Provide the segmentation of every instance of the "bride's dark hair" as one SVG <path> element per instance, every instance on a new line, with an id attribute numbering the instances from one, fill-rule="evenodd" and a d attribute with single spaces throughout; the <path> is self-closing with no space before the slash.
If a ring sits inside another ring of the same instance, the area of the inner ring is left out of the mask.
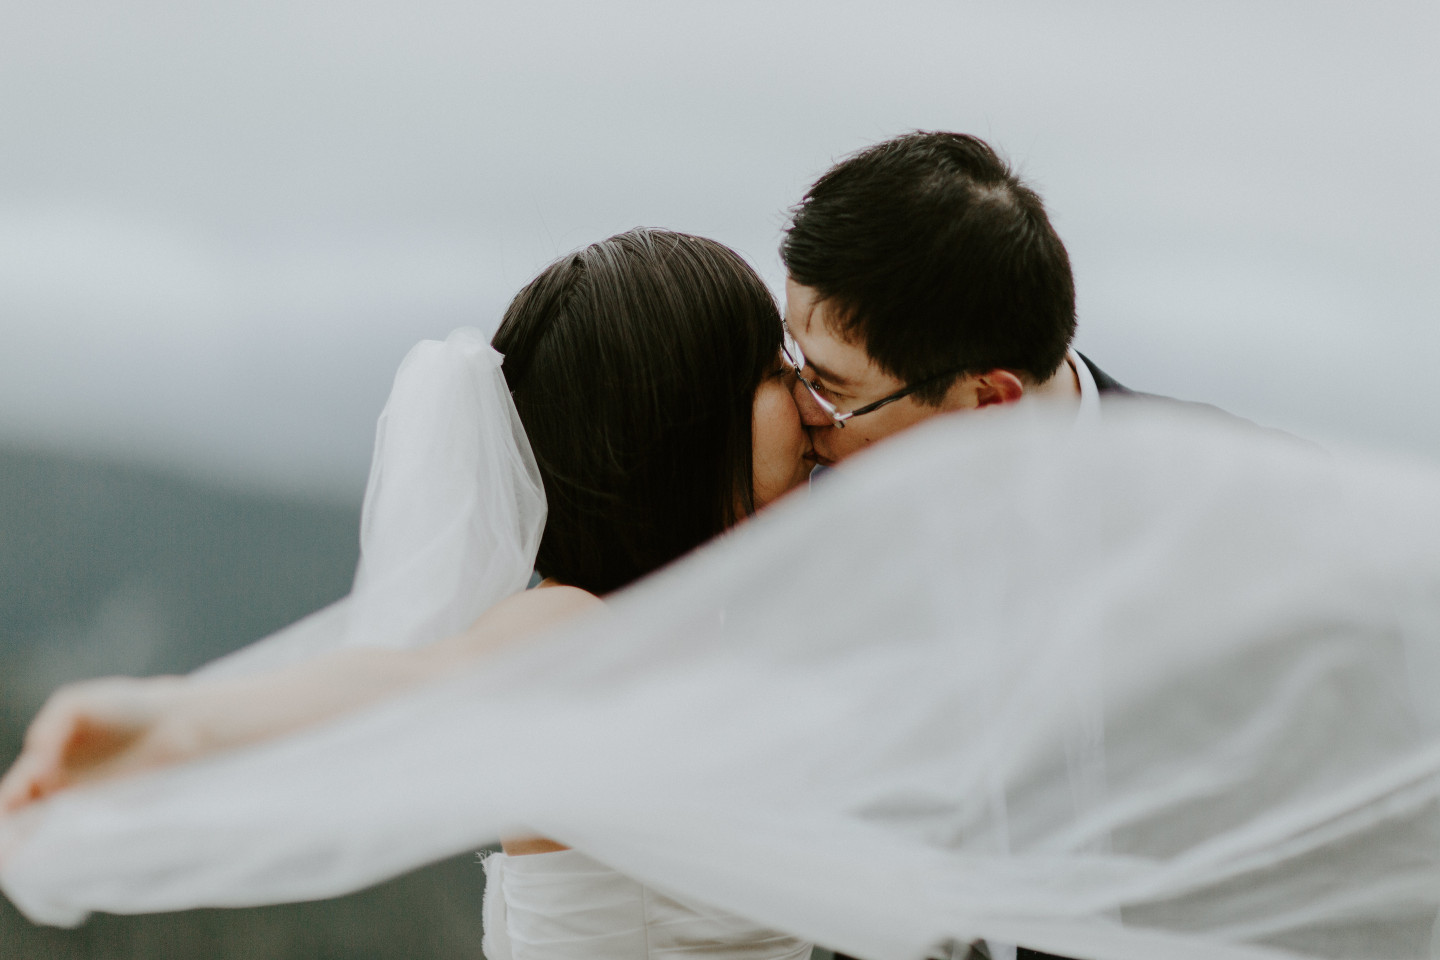
<path id="1" fill-rule="evenodd" d="M 541 471 L 549 508 L 536 565 L 542 575 L 602 595 L 666 564 L 714 536 L 752 510 L 752 403 L 757 388 L 776 362 L 783 332 L 772 295 L 755 272 L 730 248 L 703 238 L 661 230 L 636 229 L 587 247 L 550 265 L 513 299 L 492 342 L 505 357 L 503 370 Z"/>

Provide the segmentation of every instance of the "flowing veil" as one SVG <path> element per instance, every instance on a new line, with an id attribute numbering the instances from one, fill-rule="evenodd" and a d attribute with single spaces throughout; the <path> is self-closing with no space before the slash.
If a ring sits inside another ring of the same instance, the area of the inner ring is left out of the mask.
<path id="1" fill-rule="evenodd" d="M 807 498 L 781 504 L 616 597 L 594 616 L 490 657 L 471 670 L 323 727 L 184 767 L 60 795 L 24 816 L 27 837 L 0 869 L 3 890 L 35 920 L 75 924 L 90 911 L 136 912 L 315 898 L 353 890 L 523 826 L 554 836 L 653 886 L 872 960 L 916 960 L 940 942 L 984 938 L 1100 960 L 1433 957 L 1440 881 L 1440 469 L 1367 456 L 1327 454 L 1155 404 L 1116 405 L 1083 434 L 1025 412 L 938 419 L 837 470 Z M 374 624 L 412 619 L 417 641 L 439 627 L 434 612 L 376 609 Z"/>
<path id="2" fill-rule="evenodd" d="M 263 640 L 203 667 L 198 675 L 217 676 L 262 672 L 343 646 L 412 647 L 464 630 L 491 605 L 523 588 L 530 575 L 546 514 L 543 489 L 535 461 L 501 371 L 502 358 L 477 329 L 461 328 L 442 341 L 421 341 L 404 357 L 379 422 L 361 520 L 361 558 L 349 596 Z"/>

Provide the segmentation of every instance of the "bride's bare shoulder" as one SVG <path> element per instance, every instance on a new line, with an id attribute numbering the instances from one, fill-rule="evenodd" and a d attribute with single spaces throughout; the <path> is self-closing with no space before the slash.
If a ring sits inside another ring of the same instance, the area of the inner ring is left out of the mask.
<path id="1" fill-rule="evenodd" d="M 546 579 L 535 588 L 513 595 L 491 609 L 486 615 L 504 613 L 522 613 L 528 616 L 562 619 L 603 607 L 604 603 L 598 596 L 580 588 Z"/>
<path id="2" fill-rule="evenodd" d="M 603 600 L 583 589 L 547 581 L 537 588 L 515 594 L 492 607 L 479 617 L 465 633 L 470 644 L 501 643 L 540 632 L 603 607 Z"/>

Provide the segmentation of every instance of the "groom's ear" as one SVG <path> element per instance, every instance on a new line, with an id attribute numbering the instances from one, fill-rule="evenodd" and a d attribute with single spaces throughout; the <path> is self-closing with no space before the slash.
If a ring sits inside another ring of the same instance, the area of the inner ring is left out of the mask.
<path id="1" fill-rule="evenodd" d="M 996 369 L 967 378 L 969 388 L 972 392 L 973 406 L 976 408 L 1013 403 L 1021 399 L 1025 392 L 1024 384 L 1016 374 L 1008 370 Z"/>

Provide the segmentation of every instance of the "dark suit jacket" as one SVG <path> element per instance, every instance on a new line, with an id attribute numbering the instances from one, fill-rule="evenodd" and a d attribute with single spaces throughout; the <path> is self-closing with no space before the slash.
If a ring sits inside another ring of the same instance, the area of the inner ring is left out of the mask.
<path id="1" fill-rule="evenodd" d="M 1090 371 L 1099 391 L 1103 394 L 1124 395 L 1130 395 L 1135 393 L 1098 368 L 1088 357 L 1080 354 L 1081 359 Z"/>
<path id="2" fill-rule="evenodd" d="M 1102 398 L 1125 397 L 1142 398 L 1146 400 L 1153 400 L 1221 417 L 1233 423 L 1245 425 L 1293 441 L 1309 443 L 1283 431 L 1258 425 L 1253 422 L 1207 403 L 1179 399 L 1157 394 L 1136 391 L 1124 386 L 1100 369 L 1087 356 L 1079 355 L 1090 371 Z"/>

